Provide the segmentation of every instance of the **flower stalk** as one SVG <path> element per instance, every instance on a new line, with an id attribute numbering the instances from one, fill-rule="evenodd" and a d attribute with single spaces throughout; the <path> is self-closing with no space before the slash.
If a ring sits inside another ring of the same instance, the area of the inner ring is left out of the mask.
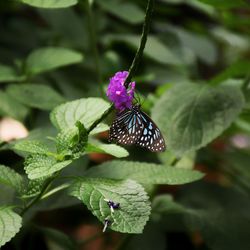
<path id="1" fill-rule="evenodd" d="M 139 64 L 141 62 L 143 54 L 144 49 L 147 41 L 147 37 L 149 32 L 151 21 L 153 11 L 155 2 L 155 0 L 148 0 L 146 10 L 145 17 L 143 25 L 142 33 L 141 37 L 140 44 L 136 52 L 135 56 L 129 69 L 128 75 L 124 83 L 125 88 L 128 89 L 130 83 L 132 78 L 135 74 Z M 88 130 L 88 134 L 89 133 L 102 121 L 113 111 L 114 107 L 114 105 L 112 105 L 99 119 L 92 124 Z"/>
<path id="2" fill-rule="evenodd" d="M 132 78 L 135 74 L 137 70 L 139 64 L 142 58 L 144 49 L 146 45 L 148 35 L 150 27 L 151 21 L 152 16 L 155 2 L 155 0 L 148 0 L 145 17 L 140 43 L 140 45 L 138 48 L 134 58 L 131 65 L 129 69 L 129 73 L 124 84 L 127 89 L 129 83 L 130 83 Z"/>

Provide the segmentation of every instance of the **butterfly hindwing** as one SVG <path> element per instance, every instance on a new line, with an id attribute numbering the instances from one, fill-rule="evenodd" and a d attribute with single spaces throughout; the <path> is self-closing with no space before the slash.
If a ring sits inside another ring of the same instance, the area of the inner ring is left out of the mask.
<path id="1" fill-rule="evenodd" d="M 153 152 L 161 152 L 165 150 L 165 142 L 163 137 L 159 129 L 156 125 L 147 114 L 140 110 L 140 105 L 136 105 L 131 108 L 124 111 L 118 114 L 116 118 L 113 122 L 110 129 L 109 140 L 110 141 L 114 140 L 121 144 L 129 145 L 134 144 L 144 147 L 148 149 Z"/>
<path id="2" fill-rule="evenodd" d="M 142 119 L 143 124 L 144 124 L 142 133 L 139 140 L 136 143 L 136 144 L 142 146 L 140 147 L 145 147 L 151 151 L 154 152 L 162 152 L 166 149 L 164 137 L 162 135 L 159 129 L 156 125 L 148 115 L 142 111 L 140 111 L 141 121 Z"/>

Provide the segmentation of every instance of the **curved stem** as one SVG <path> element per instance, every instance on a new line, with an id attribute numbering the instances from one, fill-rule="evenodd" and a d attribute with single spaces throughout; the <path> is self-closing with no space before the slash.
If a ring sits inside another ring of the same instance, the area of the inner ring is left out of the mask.
<path id="1" fill-rule="evenodd" d="M 66 184 L 63 184 L 51 190 L 44 194 L 41 198 L 41 200 L 46 198 L 60 191 L 69 187 L 71 185 L 68 183 L 64 183 Z"/>
<path id="2" fill-rule="evenodd" d="M 129 69 L 129 73 L 124 85 L 127 89 L 129 82 L 130 84 L 131 80 L 135 73 L 142 58 L 144 49 L 147 41 L 147 37 L 148 35 L 151 22 L 151 19 L 154 7 L 155 1 L 156 0 L 148 0 L 145 17 L 140 43 L 140 45 L 137 50 L 136 54 L 131 65 Z"/>

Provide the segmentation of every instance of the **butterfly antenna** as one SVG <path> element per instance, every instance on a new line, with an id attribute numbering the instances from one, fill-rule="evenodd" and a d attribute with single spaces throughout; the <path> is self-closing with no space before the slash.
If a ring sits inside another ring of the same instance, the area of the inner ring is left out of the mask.
<path id="1" fill-rule="evenodd" d="M 136 94 L 134 98 L 135 99 L 137 103 L 141 104 L 141 94 L 139 94 L 136 90 L 135 94 Z"/>
<path id="2" fill-rule="evenodd" d="M 141 104 L 141 107 L 145 101 L 146 97 L 146 96 L 142 94 L 138 94 L 139 103 Z"/>
<path id="3" fill-rule="evenodd" d="M 137 98 L 139 97 L 137 93 L 138 92 L 135 92 L 134 99 L 136 102 L 136 103 L 140 103 L 140 100 Z"/>

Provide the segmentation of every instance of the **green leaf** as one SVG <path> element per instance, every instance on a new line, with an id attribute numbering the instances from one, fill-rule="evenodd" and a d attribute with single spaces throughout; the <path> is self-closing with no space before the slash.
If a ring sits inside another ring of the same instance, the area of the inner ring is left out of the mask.
<path id="1" fill-rule="evenodd" d="M 177 55 L 174 54 L 172 50 L 167 47 L 164 43 L 160 41 L 157 37 L 153 36 L 149 36 L 145 47 L 144 54 L 151 59 L 155 60 L 156 62 L 164 64 L 177 65 L 181 65 L 182 63 Z M 127 36 L 121 35 L 109 35 L 105 37 L 105 41 L 107 42 L 114 41 L 119 41 L 127 43 L 131 46 L 136 49 L 138 46 L 140 41 L 140 37 L 135 35 L 125 35 Z"/>
<path id="2" fill-rule="evenodd" d="M 53 70 L 57 68 L 77 63 L 81 62 L 83 59 L 83 55 L 78 52 L 69 49 L 56 47 L 44 47 L 46 48 L 41 48 L 34 51 L 29 55 L 26 61 L 26 70 L 28 74 L 35 75 L 44 72 Z"/>
<path id="3" fill-rule="evenodd" d="M 88 140 L 88 134 L 86 129 L 83 124 L 79 121 L 77 121 L 76 124 L 77 130 L 78 128 L 78 132 L 77 134 L 74 138 L 74 143 L 72 149 L 73 154 L 75 159 L 79 158 L 85 151 L 85 148 L 87 144 Z"/>
<path id="4" fill-rule="evenodd" d="M 181 43 L 184 48 L 188 48 L 196 57 L 208 64 L 212 64 L 216 63 L 217 57 L 217 49 L 213 41 L 206 36 L 194 33 L 192 33 L 184 29 L 179 28 L 179 27 L 167 25 L 167 29 L 171 31 L 178 36 L 179 39 Z"/>
<path id="5" fill-rule="evenodd" d="M 59 162 L 57 162 L 55 158 L 49 157 L 45 155 L 41 155 L 37 154 L 36 155 L 32 155 L 27 158 L 25 162 L 25 170 L 30 180 L 31 179 L 37 179 L 43 177 L 49 176 L 58 171 L 64 168 L 69 165 L 72 161 L 70 160 Z"/>
<path id="6" fill-rule="evenodd" d="M 90 133 L 90 135 L 94 135 L 105 131 L 109 130 L 109 126 L 107 124 L 103 123 L 99 123 Z"/>
<path id="7" fill-rule="evenodd" d="M 72 128 L 60 131 L 57 136 L 56 139 L 56 144 L 57 152 L 66 156 L 67 155 L 71 155 L 73 154 L 72 149 L 75 143 L 74 138 L 77 136 L 78 132 L 77 128 L 75 127 Z"/>
<path id="8" fill-rule="evenodd" d="M 87 131 L 81 122 L 77 121 L 79 122 L 76 122 L 76 126 L 72 128 L 66 130 L 62 130 L 58 135 L 56 139 L 57 145 L 56 143 L 57 148 L 57 152 L 65 156 L 70 156 L 74 158 L 75 159 L 79 158 L 85 151 L 86 146 L 88 141 L 88 135 Z"/>
<path id="9" fill-rule="evenodd" d="M 22 2 L 35 7 L 44 8 L 64 8 L 72 6 L 76 4 L 77 4 L 78 1 L 76 0 L 19 0 Z"/>
<path id="10" fill-rule="evenodd" d="M 9 116 L 15 119 L 22 121 L 27 115 L 29 110 L 28 109 L 28 108 L 23 105 L 16 100 L 5 92 L 0 91 L 0 115 Z"/>
<path id="11" fill-rule="evenodd" d="M 37 140 L 27 140 L 23 139 L 25 140 L 21 140 L 16 143 L 13 148 L 20 151 L 32 153 L 36 154 L 47 154 L 49 152 L 49 148 L 43 143 Z"/>
<path id="12" fill-rule="evenodd" d="M 188 5 L 192 8 L 196 9 L 200 12 L 204 12 L 204 13 L 213 17 L 216 16 L 216 13 L 213 7 L 203 3 L 196 0 L 165 0 L 161 0 L 164 2 L 175 5 L 180 4 L 184 4 Z"/>
<path id="13" fill-rule="evenodd" d="M 163 194 L 165 195 L 160 195 L 156 197 L 153 201 L 152 206 L 152 213 L 156 215 L 156 214 L 161 215 L 165 214 L 178 213 L 186 213 L 186 208 L 179 204 L 174 201 L 172 196 L 171 195 L 167 195 Z"/>
<path id="14" fill-rule="evenodd" d="M 124 161 L 115 160 L 115 161 L 106 162 L 96 167 L 91 168 L 86 172 L 86 176 L 95 177 L 109 178 L 114 179 L 133 179 L 141 183 L 148 184 L 165 184 L 172 185 L 183 184 L 187 183 L 201 179 L 205 175 L 197 171 L 186 169 L 181 168 L 169 167 L 162 165 L 157 164 L 140 162 Z"/>
<path id="15" fill-rule="evenodd" d="M 88 144 L 86 149 L 86 153 L 90 153 L 94 152 L 103 153 L 109 154 L 119 158 L 126 157 L 129 155 L 128 151 L 122 147 L 115 144 L 106 144 L 95 142 L 95 144 L 90 143 Z"/>
<path id="16" fill-rule="evenodd" d="M 225 163 L 224 169 L 228 174 L 230 178 L 230 182 L 231 180 L 235 185 L 242 186 L 245 188 L 241 191 L 245 191 L 247 195 L 248 194 L 250 189 L 250 167 L 249 169 L 250 154 L 246 151 L 242 150 L 239 150 L 230 152 L 224 154 L 223 160 Z"/>
<path id="17" fill-rule="evenodd" d="M 168 138 L 168 147 L 178 155 L 184 154 L 185 152 L 197 150 L 210 142 L 222 133 L 226 129 L 227 129 L 240 113 L 244 104 L 244 98 L 242 93 L 239 88 L 228 86 L 221 86 L 214 88 L 208 86 L 204 84 L 180 84 L 173 87 L 173 89 L 162 96 L 156 103 L 152 111 L 154 121 L 155 121 L 162 130 L 163 134 Z"/>
<path id="18" fill-rule="evenodd" d="M 19 76 L 15 70 L 11 67 L 1 64 L 0 65 L 0 83 L 3 82 L 11 82 L 23 80 L 23 77 Z"/>
<path id="19" fill-rule="evenodd" d="M 177 158 L 175 154 L 171 151 L 169 150 L 167 150 L 163 152 L 162 153 L 157 155 L 157 156 L 162 164 L 167 165 L 167 166 L 170 165 L 170 166 L 175 162 Z"/>
<path id="20" fill-rule="evenodd" d="M 0 206 L 6 206 L 6 204 L 14 204 L 12 203 L 16 202 L 16 191 L 10 186 L 5 185 L 0 183 L 0 188 L 1 192 L 0 199 Z"/>
<path id="21" fill-rule="evenodd" d="M 0 207 L 0 247 L 1 247 L 11 240 L 19 231 L 22 225 L 22 219 L 19 215 L 14 212 L 13 212 L 11 207 Z"/>
<path id="22" fill-rule="evenodd" d="M 246 250 L 250 248 L 249 235 L 250 226 L 249 222 L 250 218 L 249 213 L 250 205 L 248 191 L 247 195 L 235 189 L 235 187 L 222 187 L 222 185 L 217 185 L 206 183 L 197 183 L 196 185 L 187 187 L 188 188 L 182 191 L 182 204 L 186 204 L 188 213 L 184 217 L 185 227 L 193 231 L 199 231 L 209 249 L 220 250 L 233 250 L 238 248 Z"/>
<path id="23" fill-rule="evenodd" d="M 102 1 L 104 0 L 100 0 L 96 2 L 106 11 L 127 22 L 133 24 L 137 24 L 143 22 L 144 18 L 144 12 L 135 4 L 123 2 L 116 0 L 108 0 Z"/>
<path id="24" fill-rule="evenodd" d="M 242 60 L 234 63 L 227 68 L 226 69 L 211 80 L 210 79 L 211 84 L 218 85 L 216 84 L 222 83 L 226 80 L 231 78 L 240 77 L 245 77 L 245 75 L 247 75 L 250 69 L 250 62 L 246 60 Z"/>
<path id="25" fill-rule="evenodd" d="M 100 98 L 84 98 L 69 102 L 68 102 L 57 107 L 52 111 L 50 117 L 52 122 L 54 126 L 60 130 L 68 129 L 74 127 L 76 122 L 79 121 L 83 124 L 86 129 L 87 129 L 110 107 L 109 103 Z"/>
<path id="26" fill-rule="evenodd" d="M 250 217 L 243 216 L 239 213 L 233 213 L 222 211 L 216 213 L 212 213 L 210 210 L 210 213 L 196 218 L 192 218 L 190 224 L 190 221 L 187 222 L 187 226 L 193 223 L 198 226 L 201 232 L 202 237 L 206 243 L 209 249 L 222 250 L 232 250 L 237 249 L 240 245 L 240 249 L 246 250 L 250 248 L 249 235 L 248 233 L 250 229 L 249 222 Z"/>
<path id="27" fill-rule="evenodd" d="M 175 165 L 175 167 L 180 168 L 193 169 L 195 164 L 196 155 L 195 151 L 191 151 L 181 157 Z"/>
<path id="28" fill-rule="evenodd" d="M 57 92 L 52 88 L 50 86 L 38 84 L 24 84 L 20 85 L 16 84 L 11 84 L 13 85 L 9 85 L 7 89 L 7 93 L 15 99 L 24 104 L 31 107 L 40 109 L 45 110 L 50 110 L 54 108 L 65 101 L 65 99 Z"/>
<path id="29" fill-rule="evenodd" d="M 72 147 L 73 147 L 75 143 L 74 138 L 77 136 L 78 132 L 76 127 L 71 128 L 66 130 L 63 130 L 59 133 L 58 134 L 56 138 L 56 144 L 57 152 L 60 154 L 69 155 L 73 154 L 72 151 Z"/>
<path id="30" fill-rule="evenodd" d="M 55 36 L 51 34 L 56 34 L 57 37 L 60 38 L 60 44 L 64 43 L 62 44 L 71 48 L 78 48 L 86 51 L 88 47 L 88 35 L 87 37 L 88 28 L 85 21 L 84 22 L 85 15 L 79 15 L 79 13 L 72 8 L 65 8 L 63 9 L 55 10 L 39 9 L 38 11 L 40 16 L 45 20 L 46 20 L 46 24 L 50 27 L 50 31 L 54 31 L 50 34 L 54 37 Z"/>
<path id="31" fill-rule="evenodd" d="M 246 2 L 243 0 L 236 0 L 238 1 L 232 0 L 199 0 L 200 2 L 211 5 L 218 8 L 235 8 L 246 7 L 248 6 Z"/>
<path id="32" fill-rule="evenodd" d="M 174 166 L 177 168 L 193 169 L 195 162 L 196 155 L 195 151 L 191 151 L 186 154 L 182 155 L 182 157 L 180 158 L 175 155 L 172 151 L 168 150 L 166 150 L 166 151 L 160 154 L 158 154 L 158 158 L 159 158 L 162 164 L 167 165 L 171 165 L 175 162 Z M 176 162 L 177 158 L 179 160 Z"/>
<path id="33" fill-rule="evenodd" d="M 247 37 L 243 32 L 241 35 L 241 33 L 230 30 L 225 27 L 221 26 L 215 26 L 211 31 L 215 39 L 223 43 L 226 47 L 226 51 L 228 51 L 227 54 L 229 51 L 229 55 L 227 55 L 227 58 L 226 63 L 231 62 L 229 63 L 234 62 L 241 56 L 239 54 L 243 53 L 249 49 L 249 41 Z M 240 61 L 244 61 L 250 63 L 242 58 L 241 59 Z M 233 48 L 234 52 L 232 53 L 231 49 L 232 50 Z"/>
<path id="34" fill-rule="evenodd" d="M 24 184 L 22 176 L 14 171 L 14 170 L 6 166 L 2 165 L 0 165 L 0 183 L 7 185 L 11 187 L 19 192 L 21 192 Z"/>
<path id="35" fill-rule="evenodd" d="M 125 233 L 141 233 L 145 225 L 149 218 L 150 210 L 149 198 L 141 185 L 132 180 L 125 180 L 121 181 L 117 180 L 82 178 L 77 181 L 72 185 L 71 194 L 81 200 L 102 223 L 108 217 L 112 223 L 109 227 L 114 230 Z M 117 203 L 120 203 L 120 209 L 116 209 L 112 214 L 109 207 L 104 199 L 109 199 Z"/>
<path id="36" fill-rule="evenodd" d="M 42 178 L 31 180 L 29 180 L 26 186 L 27 187 L 23 189 L 21 193 L 21 197 L 24 199 L 28 199 L 33 197 L 39 194 L 41 191 L 44 185 L 46 180 L 47 180 L 47 177 L 42 177 Z"/>
<path id="37" fill-rule="evenodd" d="M 88 0 L 90 6 L 92 6 L 94 2 L 94 0 Z"/>

